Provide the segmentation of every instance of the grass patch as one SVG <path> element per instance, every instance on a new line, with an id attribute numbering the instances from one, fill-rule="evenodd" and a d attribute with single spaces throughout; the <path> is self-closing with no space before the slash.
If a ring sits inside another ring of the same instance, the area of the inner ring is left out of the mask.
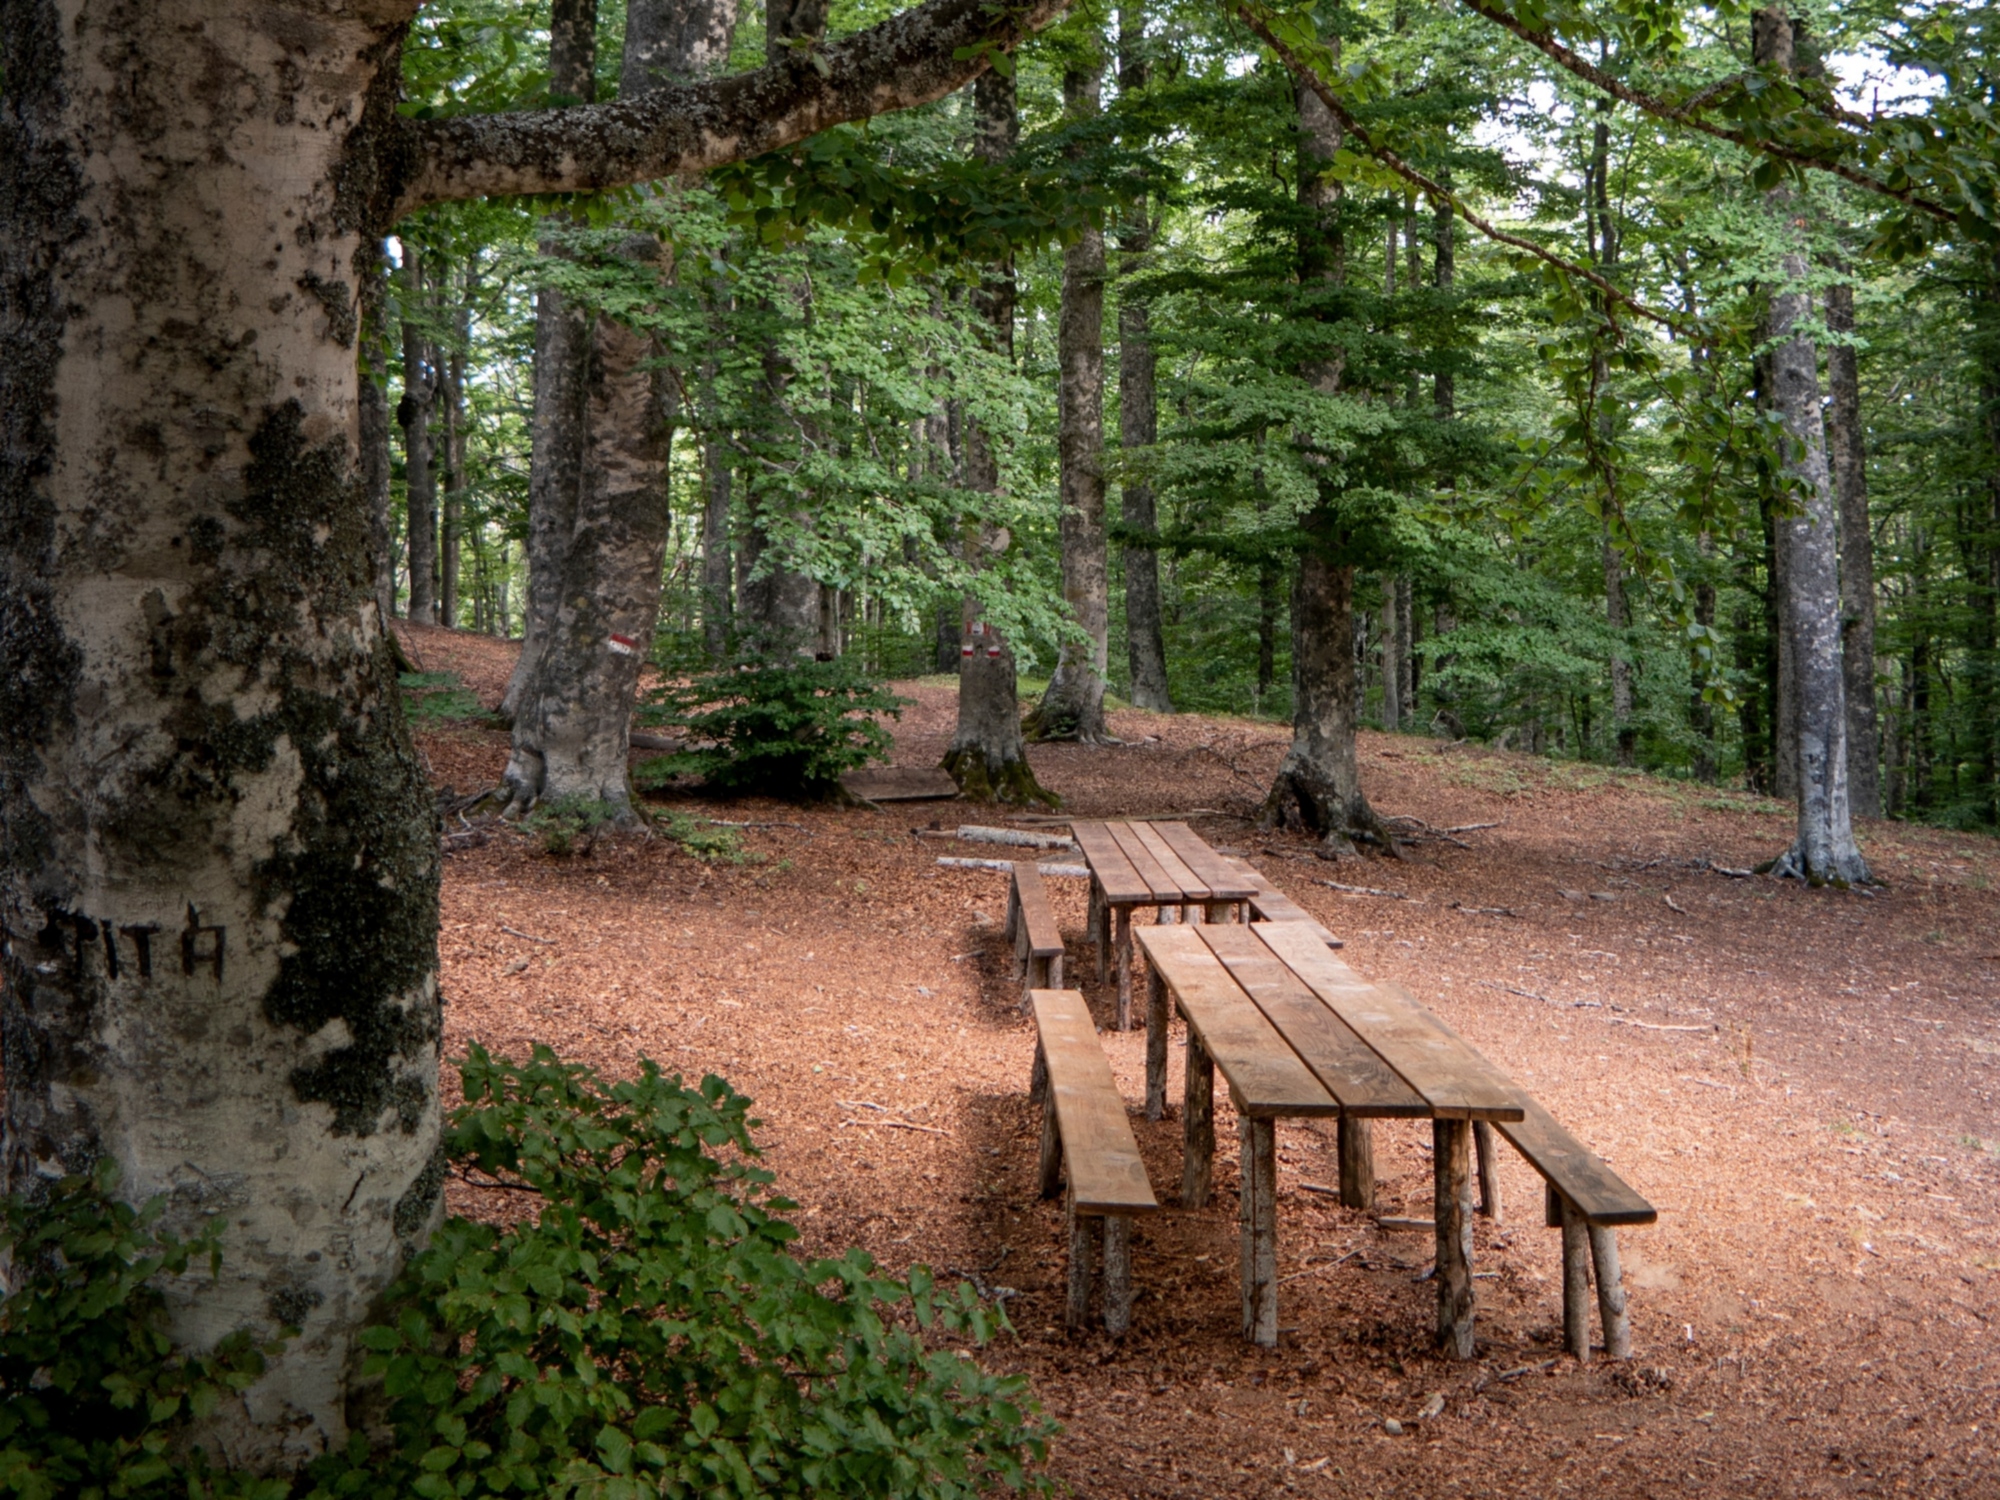
<path id="1" fill-rule="evenodd" d="M 486 720 L 491 717 L 471 690 L 466 688 L 455 673 L 447 672 L 415 672 L 399 674 L 398 679 L 406 714 L 413 727 L 424 728 L 457 722 Z"/>

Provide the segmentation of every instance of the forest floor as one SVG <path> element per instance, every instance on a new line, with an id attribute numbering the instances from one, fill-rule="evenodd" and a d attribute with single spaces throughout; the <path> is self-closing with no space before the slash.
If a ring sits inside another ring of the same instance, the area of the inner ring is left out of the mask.
<path id="1" fill-rule="evenodd" d="M 1478 1359 L 1464 1364 L 1436 1356 L 1428 1234 L 1387 1231 L 1302 1186 L 1338 1181 L 1331 1129 L 1279 1124 L 1280 1345 L 1259 1351 L 1238 1336 L 1234 1152 L 1219 1151 L 1212 1204 L 1178 1212 L 1179 1120 L 1132 1121 L 1166 1211 L 1136 1227 L 1134 1328 L 1123 1341 L 1061 1331 L 1064 1259 L 1060 1205 L 1033 1194 L 1037 1116 L 1025 1097 L 1033 1044 L 1002 939 L 1004 876 L 938 868 L 936 857 L 1003 852 L 912 836 L 913 827 L 999 819 L 952 803 L 893 804 L 879 811 L 672 798 L 688 814 L 771 825 L 743 831 L 761 863 L 704 865 L 662 837 L 623 836 L 567 859 L 510 830 L 447 858 L 442 945 L 448 1056 L 475 1041 L 521 1057 L 536 1041 L 619 1076 L 646 1055 L 691 1077 L 714 1071 L 756 1100 L 763 1148 L 813 1252 L 860 1244 L 896 1273 L 917 1261 L 1008 1287 L 1015 1333 L 985 1351 L 991 1366 L 1023 1371 L 1063 1428 L 1052 1471 L 1082 1497 L 1391 1496 L 2000 1494 L 2000 842 L 1891 823 L 1867 824 L 1862 845 L 1885 889 L 1848 894 L 1731 875 L 1787 845 L 1788 810 L 1740 793 L 1408 736 L 1362 735 L 1363 780 L 1375 808 L 1441 829 L 1495 825 L 1409 844 L 1402 858 L 1320 862 L 1303 840 L 1257 832 L 1249 820 L 1289 738 L 1267 722 L 1116 712 L 1113 747 L 1036 746 L 1036 774 L 1080 816 L 1181 813 L 1213 844 L 1240 852 L 1347 941 L 1343 957 L 1367 977 L 1399 980 L 1520 1081 L 1661 1210 L 1658 1224 L 1619 1235 L 1635 1326 L 1630 1366 L 1560 1360 L 1560 1236 L 1543 1227 L 1539 1180 L 1503 1146 L 1504 1224 L 1477 1224 Z M 1376 1123 L 1381 1214 L 1430 1215 L 1429 1131 L 1418 1123 Z M 421 731 L 433 778 L 463 792 L 498 780 L 507 739 L 489 724 Z M 488 704 L 498 701 L 512 649 L 482 636 L 418 629 L 412 643 L 425 669 L 454 671 Z M 934 766 L 952 731 L 954 689 L 943 681 L 908 684 L 894 763 Z M 1112 1011 L 1083 945 L 1084 882 L 1051 881 L 1071 962 L 1102 1023 Z M 1102 1034 L 1128 1102 L 1143 1098 L 1143 1032 Z M 453 1183 L 454 1210 L 497 1213 L 479 1191 Z M 1346 895 L 1325 879 L 1401 895 Z M 1218 1140 L 1235 1137 L 1220 1090 Z"/>

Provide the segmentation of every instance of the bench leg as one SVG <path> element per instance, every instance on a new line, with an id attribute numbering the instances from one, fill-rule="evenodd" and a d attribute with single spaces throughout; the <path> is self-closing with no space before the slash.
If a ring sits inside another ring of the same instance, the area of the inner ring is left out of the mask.
<path id="1" fill-rule="evenodd" d="M 1132 942 L 1131 931 L 1131 908 L 1118 906 L 1113 912 L 1115 933 L 1114 948 L 1114 961 L 1117 968 L 1118 1030 L 1130 1031 L 1132 1010 L 1131 973 Z"/>
<path id="2" fill-rule="evenodd" d="M 1088 1317 L 1093 1269 L 1092 1262 L 1097 1220 L 1077 1213 L 1072 1193 L 1067 1203 L 1069 1254 L 1068 1282 L 1065 1315 L 1066 1326 L 1072 1329 L 1084 1327 Z"/>
<path id="3" fill-rule="evenodd" d="M 1158 970 L 1149 963 L 1147 987 L 1146 1088 L 1146 1117 L 1151 1121 L 1163 1119 L 1166 1100 L 1170 1010 L 1166 985 Z"/>
<path id="4" fill-rule="evenodd" d="M 1043 1116 L 1038 1165 L 1038 1193 L 1044 1199 L 1055 1195 L 1061 1180 L 1062 1156 L 1060 1135 L 1053 1090 L 1047 1086 L 1045 1079 L 1043 1090 Z"/>
<path id="5" fill-rule="evenodd" d="M 1212 925 L 1230 923 L 1234 903 L 1219 901 L 1212 901 L 1205 904 L 1205 922 Z"/>
<path id="6" fill-rule="evenodd" d="M 1037 958 L 1031 955 L 1025 958 L 1021 965 L 1023 986 L 1020 1008 L 1024 1014 L 1032 1009 L 1031 993 L 1034 988 L 1054 989 L 1060 986 L 1051 980 L 1049 972 L 1049 959 Z"/>
<path id="7" fill-rule="evenodd" d="M 1048 967 L 1047 988 L 1054 989 L 1063 989 L 1063 974 L 1064 956 L 1059 954 L 1051 957 L 1047 960 Z"/>
<path id="8" fill-rule="evenodd" d="M 1600 1317 L 1607 1359 L 1624 1360 L 1631 1358 L 1631 1338 L 1626 1296 L 1619 1264 L 1614 1228 L 1606 1226 L 1588 1226 L 1587 1230 L 1595 1269 Z"/>
<path id="9" fill-rule="evenodd" d="M 1011 940 L 1016 937 L 1020 916 L 1019 886 L 1016 879 L 1010 878 L 1009 891 L 1005 920 L 1003 927 L 1003 938 Z"/>
<path id="10" fill-rule="evenodd" d="M 1134 1295 L 1131 1271 L 1130 1246 L 1130 1217 L 1106 1215 L 1102 1220 L 1102 1312 L 1105 1331 L 1115 1336 L 1122 1336 L 1129 1330 Z"/>
<path id="11" fill-rule="evenodd" d="M 1474 1355 L 1474 1308 L 1472 1270 L 1472 1201 L 1469 1121 L 1434 1119 L 1434 1217 L 1436 1240 L 1437 1329 L 1439 1346 L 1451 1357 L 1470 1360 Z"/>
<path id="12" fill-rule="evenodd" d="M 1031 1105 L 1039 1105 L 1043 1103 L 1047 1088 L 1047 1073 L 1046 1056 L 1042 1043 L 1038 1037 L 1031 1070 L 1029 1097 Z"/>
<path id="13" fill-rule="evenodd" d="M 1591 1353 L 1589 1327 L 1590 1275 L 1587 1226 L 1581 1215 L 1565 1201 L 1560 1204 L 1563 1257 L 1563 1320 L 1565 1349 L 1581 1363 L 1588 1363 Z"/>
<path id="14" fill-rule="evenodd" d="M 1260 1346 L 1271 1347 L 1277 1343 L 1275 1156 L 1275 1123 L 1269 1118 L 1238 1117 L 1241 1154 L 1239 1219 L 1241 1228 L 1241 1280 L 1243 1337 Z"/>
<path id="15" fill-rule="evenodd" d="M 1479 1192 L 1479 1212 L 1497 1225 L 1504 1222 L 1503 1208 L 1499 1185 L 1494 1130 L 1487 1121 L 1479 1121 L 1474 1123 L 1474 1139 L 1477 1157 Z"/>
<path id="16" fill-rule="evenodd" d="M 1213 1064 L 1199 1038 L 1190 1026 L 1186 1040 L 1184 1108 L 1183 1113 L 1184 1163 L 1180 1200 L 1182 1208 L 1198 1209 L 1206 1205 L 1210 1191 L 1214 1145 L 1213 1100 Z"/>
<path id="17" fill-rule="evenodd" d="M 1343 1113 L 1338 1119 L 1337 1144 L 1339 1171 L 1340 1204 L 1344 1207 L 1366 1211 L 1374 1208 L 1375 1192 L 1371 1121 Z"/>
<path id="18" fill-rule="evenodd" d="M 1097 983 L 1103 983 L 1107 976 L 1108 958 L 1106 934 L 1107 930 L 1107 912 L 1100 883 L 1094 876 L 1091 880 L 1087 920 L 1088 938 L 1095 950 Z"/>

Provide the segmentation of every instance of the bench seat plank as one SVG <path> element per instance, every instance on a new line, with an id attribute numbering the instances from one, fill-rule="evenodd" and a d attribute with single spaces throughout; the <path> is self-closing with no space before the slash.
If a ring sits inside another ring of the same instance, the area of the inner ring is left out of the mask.
<path id="1" fill-rule="evenodd" d="M 1112 837 L 1105 822 L 1079 822 L 1072 823 L 1072 833 L 1087 859 L 1107 902 L 1115 906 L 1151 902 L 1151 888 L 1141 879 Z"/>
<path id="2" fill-rule="evenodd" d="M 1077 1213 L 1090 1215 L 1124 1215 L 1154 1211 L 1158 1209 L 1124 1105 L 1082 994 L 1076 991 L 1035 989 L 1030 994 L 1058 1122 L 1066 1171 Z"/>
<path id="3" fill-rule="evenodd" d="M 1014 861 L 1015 897 L 1019 906 L 1019 917 L 1025 927 L 1028 955 L 1037 958 L 1063 956 L 1064 948 L 1059 925 L 1049 904 L 1046 890 L 1036 864 L 1032 861 Z"/>
<path id="4" fill-rule="evenodd" d="M 1178 905 L 1184 900 L 1184 893 L 1178 882 L 1171 878 L 1153 857 L 1131 827 L 1125 823 L 1112 822 L 1104 826 L 1149 892 L 1148 901 Z"/>
<path id="5" fill-rule="evenodd" d="M 1459 1037 L 1442 1026 L 1398 985 L 1368 983 L 1328 950 L 1323 941 L 1302 924 L 1286 922 L 1254 923 L 1250 930 L 1430 1105 L 1430 1113 L 1436 1118 L 1511 1121 L 1525 1118 L 1516 1085 Z"/>
<path id="6" fill-rule="evenodd" d="M 1124 825 L 1154 859 L 1164 873 L 1190 900 L 1205 901 L 1214 897 L 1209 884 L 1196 873 L 1149 823 L 1137 822 Z"/>
<path id="7" fill-rule="evenodd" d="M 1420 1118 L 1429 1116 L 1431 1107 L 1243 925 L 1218 923 L 1194 930 L 1348 1114 L 1358 1117 Z"/>
<path id="8" fill-rule="evenodd" d="M 1203 942 L 1199 926 L 1173 924 L 1136 928 L 1136 937 L 1208 1054 L 1228 1081 L 1240 1112 L 1251 1117 L 1339 1115 L 1340 1106 Z"/>
<path id="9" fill-rule="evenodd" d="M 1246 873 L 1237 863 L 1217 851 L 1183 822 L 1161 822 L 1150 825 L 1159 836 L 1209 889 L 1213 900 L 1246 900 L 1254 894 L 1254 886 Z"/>
<path id="10" fill-rule="evenodd" d="M 1265 921 L 1298 921 L 1307 925 L 1318 934 L 1329 947 L 1343 947 L 1345 942 L 1334 934 L 1307 911 L 1278 889 L 1258 870 L 1247 862 L 1232 860 L 1252 889 L 1247 898 L 1255 917 Z"/>

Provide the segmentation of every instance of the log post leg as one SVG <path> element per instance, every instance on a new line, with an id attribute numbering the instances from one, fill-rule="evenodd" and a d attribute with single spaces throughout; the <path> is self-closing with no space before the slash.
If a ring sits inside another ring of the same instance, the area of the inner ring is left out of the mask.
<path id="1" fill-rule="evenodd" d="M 1058 954 L 1048 958 L 1048 972 L 1047 987 L 1051 989 L 1061 989 L 1063 985 L 1063 977 L 1064 955 Z"/>
<path id="2" fill-rule="evenodd" d="M 1015 939 L 1020 915 L 1019 886 L 1017 878 L 1010 878 L 1009 891 L 1005 921 L 1003 927 L 1003 938 L 1010 940 Z"/>
<path id="3" fill-rule="evenodd" d="M 1338 1119 L 1337 1146 L 1341 1206 L 1365 1211 L 1373 1208 L 1375 1199 L 1375 1180 L 1372 1145 L 1372 1124 L 1370 1120 L 1343 1113 Z"/>
<path id="4" fill-rule="evenodd" d="M 1495 1137 L 1492 1126 L 1486 1120 L 1474 1123 L 1474 1139 L 1477 1157 L 1479 1194 L 1479 1212 L 1497 1225 L 1505 1221 L 1498 1177 Z"/>
<path id="5" fill-rule="evenodd" d="M 1031 1104 L 1042 1104 L 1047 1090 L 1047 1068 L 1045 1051 L 1038 1035 L 1032 1066 L 1029 1096 Z"/>
<path id="6" fill-rule="evenodd" d="M 1146 1113 L 1148 1120 L 1156 1121 L 1164 1117 L 1166 1099 L 1170 1012 L 1167 988 L 1158 968 L 1148 965 L 1146 1061 Z"/>
<path id="7" fill-rule="evenodd" d="M 1619 1263 L 1614 1229 L 1607 1226 L 1586 1226 L 1596 1275 L 1599 1310 L 1607 1359 L 1624 1360 L 1631 1358 L 1631 1337 L 1626 1295 Z"/>
<path id="8" fill-rule="evenodd" d="M 1231 920 L 1232 903 L 1221 901 L 1212 901 L 1205 904 L 1205 921 L 1209 924 L 1228 924 Z"/>
<path id="9" fill-rule="evenodd" d="M 1118 1030 L 1130 1031 L 1132 1013 L 1131 968 L 1132 941 L 1131 932 L 1131 908 L 1122 906 L 1112 909 L 1115 936 L 1113 960 L 1117 968 Z"/>
<path id="10" fill-rule="evenodd" d="M 1065 1325 L 1073 1330 L 1083 1327 L 1088 1319 L 1092 1277 L 1093 1241 L 1097 1239 L 1095 1219 L 1077 1213 L 1072 1192 L 1067 1203 L 1069 1253 L 1068 1281 L 1065 1314 Z"/>
<path id="11" fill-rule="evenodd" d="M 1474 1355 L 1474 1312 L 1472 1270 L 1472 1202 L 1469 1121 L 1434 1119 L 1434 1215 L 1436 1242 L 1437 1329 L 1439 1346 L 1451 1357 L 1470 1360 Z"/>
<path id="12" fill-rule="evenodd" d="M 1180 1200 L 1182 1208 L 1199 1209 L 1207 1203 L 1210 1191 L 1214 1145 L 1213 1100 L 1213 1064 L 1199 1038 L 1190 1025 L 1186 1041 L 1184 1105 L 1183 1113 L 1184 1163 Z"/>
<path id="13" fill-rule="evenodd" d="M 1591 1355 L 1589 1328 L 1589 1271 L 1587 1226 L 1581 1215 L 1565 1201 L 1560 1204 L 1563 1256 L 1563 1309 L 1564 1347 L 1581 1363 L 1588 1363 Z"/>
<path id="14" fill-rule="evenodd" d="M 1202 908 L 1199 904 L 1183 902 L 1180 907 L 1180 919 L 1184 924 L 1199 925 L 1202 920 Z"/>
<path id="15" fill-rule="evenodd" d="M 1276 1262 L 1275 1131 L 1273 1119 L 1239 1116 L 1239 1139 L 1241 1147 L 1240 1199 L 1243 1331 L 1245 1338 L 1262 1347 L 1275 1347 L 1278 1338 Z"/>
<path id="16" fill-rule="evenodd" d="M 1101 884 L 1093 874 L 1090 885 L 1087 925 L 1090 941 L 1095 950 L 1097 982 L 1101 984 L 1106 980 L 1108 963 L 1108 944 L 1106 940 L 1106 908 Z"/>
<path id="17" fill-rule="evenodd" d="M 1038 1165 L 1038 1193 L 1043 1198 L 1054 1197 L 1061 1180 L 1062 1156 L 1060 1134 L 1053 1091 L 1045 1085 L 1043 1091 L 1043 1116 Z"/>
<path id="18" fill-rule="evenodd" d="M 1130 1241 L 1131 1218 L 1123 1215 L 1107 1216 L 1102 1219 L 1102 1311 L 1105 1330 L 1115 1336 L 1122 1336 L 1129 1330 L 1134 1295 L 1131 1272 Z"/>

